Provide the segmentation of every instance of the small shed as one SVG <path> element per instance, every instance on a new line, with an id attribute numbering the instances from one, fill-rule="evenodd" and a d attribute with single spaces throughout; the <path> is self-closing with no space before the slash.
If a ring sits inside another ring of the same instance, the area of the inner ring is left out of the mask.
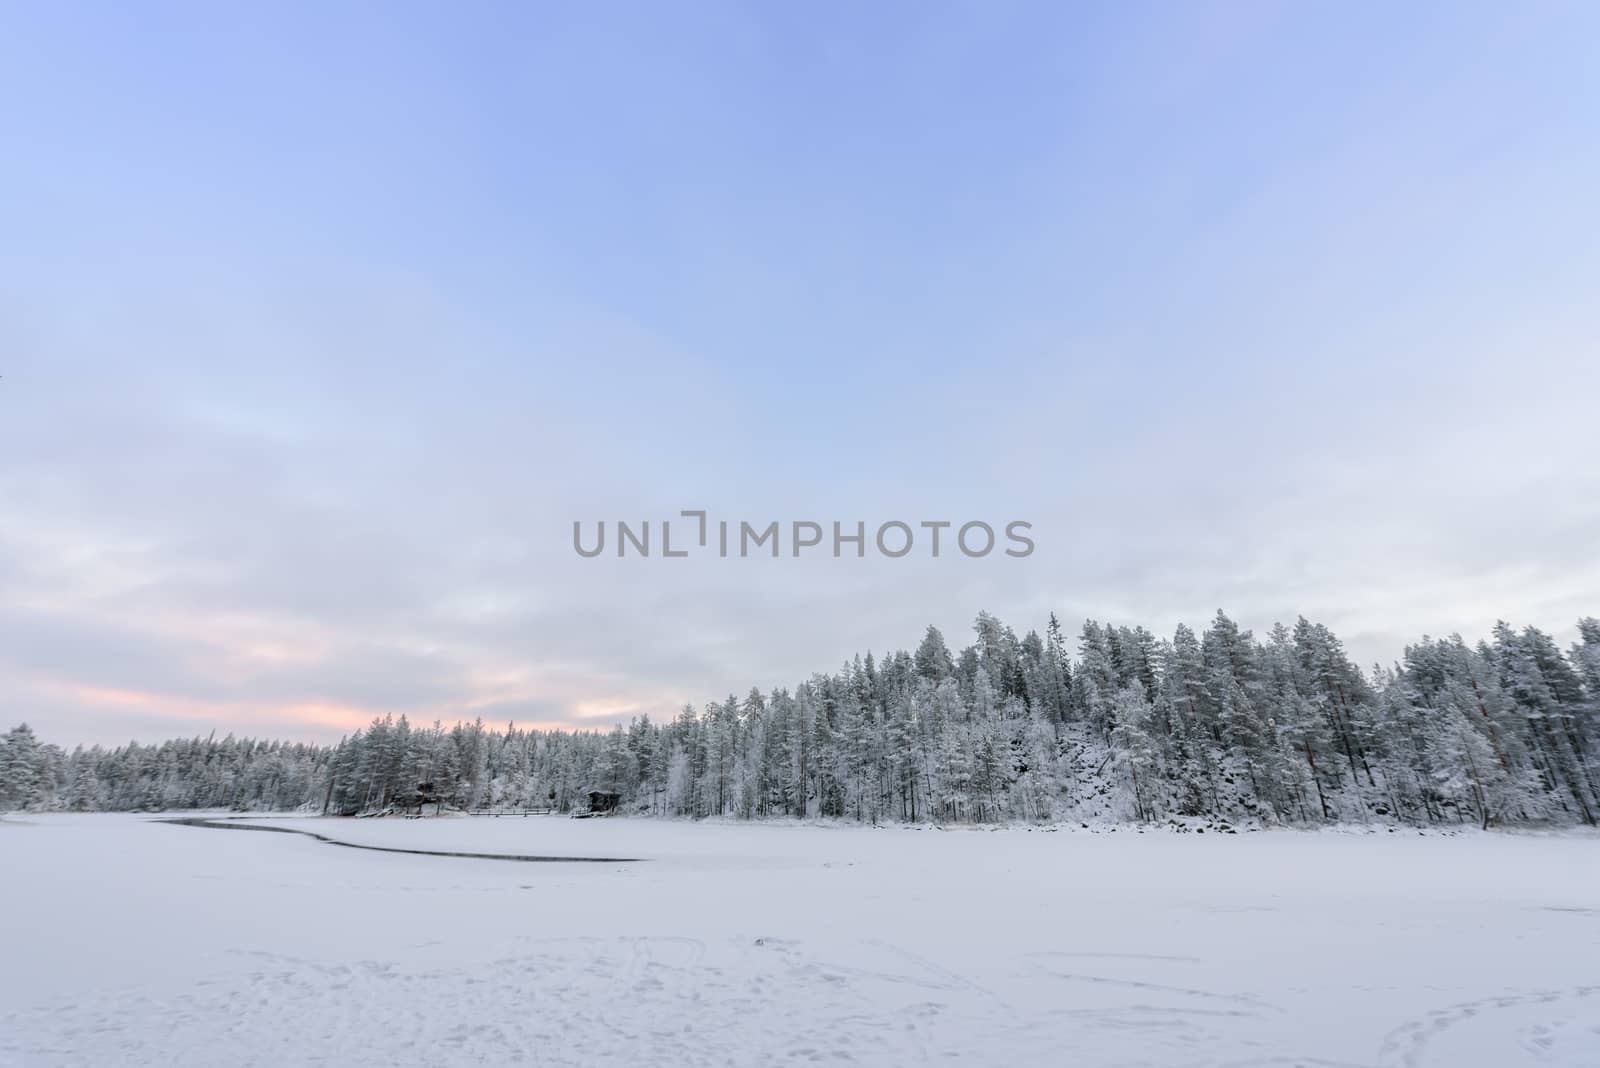
<path id="1" fill-rule="evenodd" d="M 442 813 L 442 806 L 447 799 L 433 782 L 421 782 L 416 785 L 415 789 L 398 791 L 390 800 L 409 816 L 414 808 L 417 815 L 421 815 L 424 806 L 430 804 L 434 805 L 436 814 Z"/>
<path id="2" fill-rule="evenodd" d="M 619 792 L 604 790 L 592 789 L 587 792 L 589 814 L 597 815 L 611 814 L 618 808 L 621 798 Z"/>

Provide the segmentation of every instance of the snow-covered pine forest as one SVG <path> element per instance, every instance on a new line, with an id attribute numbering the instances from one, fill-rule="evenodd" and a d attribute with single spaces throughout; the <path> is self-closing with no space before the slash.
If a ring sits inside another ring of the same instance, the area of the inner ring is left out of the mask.
<path id="1" fill-rule="evenodd" d="M 1499 624 L 1485 642 L 1423 638 L 1392 668 L 1358 669 L 1328 628 L 1302 620 L 1257 639 L 1220 612 L 1202 634 L 1180 625 L 1169 640 L 1143 629 L 1085 622 L 1072 653 L 1056 619 L 1022 637 L 985 612 L 976 618 L 973 643 L 954 654 L 932 626 L 916 649 L 877 660 L 870 653 L 794 687 L 685 708 L 669 723 L 642 717 L 608 732 L 491 729 L 479 723 L 424 727 L 386 717 L 332 746 L 211 737 L 65 752 L 18 726 L 0 739 L 0 807 L 83 811 L 157 809 L 307 810 L 349 815 L 390 810 L 429 782 L 444 805 L 465 809 L 574 808 L 591 788 L 619 792 L 624 811 L 672 816 L 821 817 L 858 821 L 1159 820 L 1180 816 L 1303 826 L 1338 821 L 1497 825 L 1595 823 L 1600 809 L 1600 620 L 1581 620 L 1579 641 L 1565 655 L 1545 632 Z"/>

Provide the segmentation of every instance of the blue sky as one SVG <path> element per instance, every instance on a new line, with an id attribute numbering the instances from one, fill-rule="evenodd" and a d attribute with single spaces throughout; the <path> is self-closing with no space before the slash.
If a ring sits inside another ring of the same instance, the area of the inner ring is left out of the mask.
<path id="1" fill-rule="evenodd" d="M 0 37 L 0 233 L 0 709 L 62 743 L 230 730 L 329 738 L 379 713 L 590 725 L 792 681 L 858 650 L 911 644 L 930 621 L 960 642 L 979 608 L 1024 627 L 1091 616 L 1167 629 L 1223 608 L 1257 629 L 1302 612 L 1336 627 L 1363 661 L 1392 659 L 1422 632 L 1480 632 L 1500 616 L 1565 633 L 1600 600 L 1600 476 L 1593 426 L 1600 376 L 1600 91 L 1592 72 L 1600 12 L 1585 4 L 711 5 L 12 5 Z M 570 552 L 572 520 L 658 518 L 699 506 L 736 519 L 1030 519 L 1040 548 L 1026 561 L 586 561 Z"/>

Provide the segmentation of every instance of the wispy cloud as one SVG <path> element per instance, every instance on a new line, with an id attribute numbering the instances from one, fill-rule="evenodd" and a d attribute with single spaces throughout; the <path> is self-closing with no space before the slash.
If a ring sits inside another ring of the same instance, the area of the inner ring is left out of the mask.
<path id="1" fill-rule="evenodd" d="M 1254 628 L 1304 612 L 1338 628 L 1361 660 L 1390 659 L 1421 632 L 1480 631 L 1500 615 L 1563 631 L 1600 596 L 1600 467 L 1589 462 L 1600 383 L 1595 108 L 1582 76 L 1598 24 L 1592 9 L 1169 11 L 1161 18 L 1069 7 L 871 9 L 794 22 L 774 10 L 600 11 L 555 28 L 514 9 L 494 28 L 418 9 L 386 23 L 384 50 L 349 13 L 275 10 L 249 39 L 84 33 L 127 17 L 93 5 L 20 12 L 0 48 L 0 93 L 38 103 L 0 119 L 11 152 L 0 285 L 0 711 L 63 743 L 217 729 L 329 738 L 382 714 L 591 726 L 795 680 L 855 653 L 913 642 L 929 621 L 960 639 L 980 608 L 1030 627 L 1051 611 L 1167 627 L 1225 608 Z M 569 547 L 572 520 L 660 519 L 688 507 L 751 520 L 1030 519 L 1039 547 L 1029 560 L 579 560 Z"/>

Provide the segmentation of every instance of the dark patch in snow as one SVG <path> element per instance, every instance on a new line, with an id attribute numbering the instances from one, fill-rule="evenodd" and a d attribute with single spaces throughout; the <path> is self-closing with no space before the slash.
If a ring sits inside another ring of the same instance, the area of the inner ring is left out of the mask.
<path id="1" fill-rule="evenodd" d="M 355 849 L 405 854 L 538 863 L 634 863 L 640 858 L 582 857 L 523 855 L 432 850 L 352 843 L 338 840 L 310 831 L 287 827 L 264 826 L 257 824 L 228 822 L 236 817 L 217 819 L 198 817 L 185 817 L 158 820 L 153 822 L 200 827 L 301 835 L 312 838 L 323 843 Z"/>

